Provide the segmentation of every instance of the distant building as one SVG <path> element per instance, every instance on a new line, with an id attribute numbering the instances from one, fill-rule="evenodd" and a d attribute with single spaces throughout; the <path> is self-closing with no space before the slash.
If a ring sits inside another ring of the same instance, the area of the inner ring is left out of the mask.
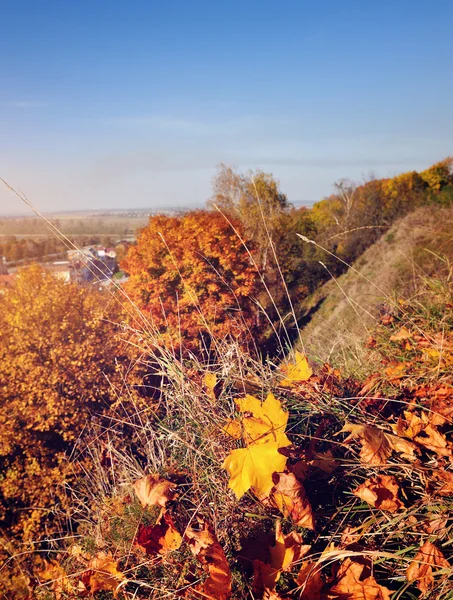
<path id="1" fill-rule="evenodd" d="M 53 274 L 56 278 L 63 280 L 64 282 L 68 282 L 71 280 L 71 276 L 70 261 L 59 261 L 49 264 L 45 265 L 46 270 Z"/>
<path id="2" fill-rule="evenodd" d="M 4 255 L 0 260 L 0 275 L 8 275 L 8 270 L 7 265 L 6 258 Z"/>

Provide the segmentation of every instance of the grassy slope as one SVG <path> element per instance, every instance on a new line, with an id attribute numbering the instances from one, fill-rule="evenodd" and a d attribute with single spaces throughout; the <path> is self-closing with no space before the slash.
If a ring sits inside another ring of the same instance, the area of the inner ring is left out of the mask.
<path id="1" fill-rule="evenodd" d="M 394 225 L 391 230 L 366 251 L 353 266 L 359 273 L 350 270 L 336 280 L 327 283 L 311 296 L 304 306 L 307 317 L 311 310 L 312 317 L 302 331 L 306 354 L 314 360 L 327 361 L 346 370 L 359 370 L 365 359 L 369 362 L 369 355 L 363 345 L 369 334 L 369 330 L 376 324 L 380 312 L 391 310 L 397 296 L 415 296 L 420 278 L 432 274 L 442 265 L 442 261 L 431 253 L 453 260 L 453 209 L 429 208 L 420 209 L 410 214 Z"/>

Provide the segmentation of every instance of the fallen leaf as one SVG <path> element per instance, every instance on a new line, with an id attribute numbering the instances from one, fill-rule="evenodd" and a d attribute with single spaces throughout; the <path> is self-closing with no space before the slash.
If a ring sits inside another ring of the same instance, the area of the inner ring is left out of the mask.
<path id="1" fill-rule="evenodd" d="M 427 533 L 432 534 L 436 533 L 439 534 L 439 532 L 444 531 L 449 518 L 439 515 L 427 522 L 426 529 Z"/>
<path id="2" fill-rule="evenodd" d="M 313 458 L 307 462 L 308 464 L 319 469 L 330 476 L 334 472 L 337 467 L 337 462 L 330 450 L 324 453 L 318 452 L 313 453 Z"/>
<path id="3" fill-rule="evenodd" d="M 38 579 L 41 583 L 48 582 L 51 587 L 53 594 L 52 598 L 56 600 L 61 600 L 76 591 L 73 584 L 74 580 L 69 578 L 61 565 L 56 561 L 44 561 L 45 568 L 37 572 Z"/>
<path id="4" fill-rule="evenodd" d="M 404 507 L 403 503 L 399 500 L 397 496 L 399 488 L 398 484 L 393 476 L 379 475 L 365 481 L 365 482 L 352 492 L 360 498 L 372 506 L 393 513 Z"/>
<path id="5" fill-rule="evenodd" d="M 167 502 L 174 499 L 176 485 L 173 483 L 164 479 L 162 479 L 157 475 L 151 474 L 143 477 L 137 480 L 133 483 L 133 487 L 136 494 L 144 509 L 148 506 L 159 506 L 164 508 Z"/>
<path id="6" fill-rule="evenodd" d="M 390 366 L 385 369 L 385 374 L 390 381 L 401 379 L 405 375 L 407 367 L 409 366 L 408 363 L 399 363 Z"/>
<path id="7" fill-rule="evenodd" d="M 376 466 L 385 464 L 393 451 L 401 454 L 406 458 L 410 460 L 415 460 L 416 445 L 409 441 L 394 435 L 387 433 L 375 426 L 346 423 L 343 428 L 339 433 L 346 432 L 351 433 L 344 441 L 347 445 L 352 439 L 360 438 L 362 446 L 360 454 L 361 462 L 372 466 Z"/>
<path id="8" fill-rule="evenodd" d="M 430 422 L 430 417 L 426 412 L 422 412 L 420 417 L 413 412 L 408 411 L 404 411 L 404 419 L 399 417 L 397 424 L 392 427 L 398 434 L 412 439 L 419 444 L 441 456 L 452 456 L 451 448 L 447 441 L 445 435 L 438 431 Z"/>
<path id="9" fill-rule="evenodd" d="M 371 569 L 368 562 L 364 563 L 346 558 L 339 567 L 335 577 L 336 581 L 331 587 L 327 596 L 328 600 L 390 600 L 391 595 L 391 591 L 387 588 L 378 584 L 371 573 Z"/>
<path id="10" fill-rule="evenodd" d="M 295 581 L 297 585 L 301 588 L 300 593 L 298 596 L 299 600 L 323 600 L 324 595 L 321 595 L 321 591 L 324 585 L 320 566 L 317 563 L 310 561 L 303 563 L 301 567 L 296 580 Z"/>
<path id="11" fill-rule="evenodd" d="M 431 542 L 427 541 L 423 545 L 409 566 L 406 573 L 406 577 L 409 582 L 417 581 L 417 588 L 423 593 L 428 592 L 434 584 L 434 578 L 433 567 L 438 568 L 449 568 L 450 564 L 445 558 L 441 551 L 436 548 Z"/>
<path id="12" fill-rule="evenodd" d="M 283 572 L 290 570 L 295 562 L 299 561 L 302 557 L 306 555 L 310 549 L 312 545 L 303 545 L 301 536 L 298 532 L 293 531 L 288 534 L 283 534 L 280 521 L 277 521 L 276 530 L 276 539 L 275 546 L 269 547 L 270 555 L 271 559 L 270 563 L 272 567 Z"/>
<path id="13" fill-rule="evenodd" d="M 270 559 L 270 563 L 266 563 L 261 560 L 257 560 L 253 561 L 254 573 L 253 589 L 255 593 L 260 594 L 265 590 L 273 590 L 280 577 L 282 572 L 291 570 L 294 564 L 307 554 L 311 547 L 310 545 L 302 545 L 302 537 L 296 532 L 292 532 L 286 535 L 282 533 L 280 520 L 276 526 L 276 538 L 275 545 L 269 547 Z"/>
<path id="14" fill-rule="evenodd" d="M 235 419 L 230 419 L 224 427 L 223 430 L 227 434 L 234 439 L 238 440 L 242 438 L 243 432 L 241 422 Z"/>
<path id="15" fill-rule="evenodd" d="M 285 375 L 284 379 L 280 381 L 280 386 L 292 386 L 297 383 L 307 381 L 312 376 L 313 372 L 305 356 L 297 350 L 295 353 L 295 363 L 289 363 L 280 367 L 280 371 Z"/>
<path id="16" fill-rule="evenodd" d="M 233 490 L 238 500 L 252 487 L 259 497 L 268 497 L 273 486 L 272 473 L 285 470 L 287 458 L 278 452 L 279 445 L 276 441 L 272 443 L 261 443 L 248 446 L 249 447 L 232 450 L 223 463 L 223 467 L 230 473 L 229 488 Z"/>
<path id="17" fill-rule="evenodd" d="M 98 591 L 113 591 L 115 598 L 117 589 L 121 582 L 125 580 L 125 575 L 118 570 L 118 562 L 114 560 L 112 554 L 109 553 L 99 552 L 97 556 L 92 559 L 88 564 L 88 569 L 82 576 L 82 582 L 87 589 L 93 594 Z"/>
<path id="18" fill-rule="evenodd" d="M 210 598 L 217 600 L 226 600 L 231 597 L 232 578 L 226 557 L 224 552 L 213 532 L 206 522 L 203 528 L 200 532 L 189 527 L 185 534 L 192 552 L 205 567 L 209 573 L 209 577 L 205 581 L 203 587 L 204 593 Z"/>
<path id="19" fill-rule="evenodd" d="M 453 473 L 448 471 L 442 470 L 434 470 L 433 473 L 433 479 L 440 483 L 440 487 L 436 489 L 436 493 L 441 496 L 453 496 Z"/>
<path id="20" fill-rule="evenodd" d="M 389 337 L 390 341 L 399 341 L 406 340 L 412 338 L 412 334 L 404 325 L 397 333 Z"/>
<path id="21" fill-rule="evenodd" d="M 139 527 L 135 542 L 137 544 L 145 550 L 146 554 L 150 555 L 155 554 L 159 554 L 164 555 L 179 548 L 182 542 L 182 537 L 176 529 L 172 519 L 168 513 L 164 513 L 155 525 L 143 526 Z"/>
<path id="22" fill-rule="evenodd" d="M 215 388 L 217 384 L 217 377 L 215 373 L 205 372 L 203 380 L 204 386 L 207 392 L 209 398 L 212 403 L 215 403 L 217 398 L 215 391 Z"/>
<path id="23" fill-rule="evenodd" d="M 273 475 L 274 486 L 271 492 L 271 501 L 280 511 L 286 517 L 290 517 L 296 525 L 314 530 L 314 519 L 312 509 L 310 503 L 307 498 L 303 484 L 295 477 L 294 473 L 278 472 Z"/>
<path id="24" fill-rule="evenodd" d="M 259 443 L 278 442 L 280 447 L 291 445 L 286 435 L 285 431 L 288 419 L 288 412 L 283 410 L 280 401 L 270 392 L 264 402 L 262 402 L 254 396 L 248 395 L 244 398 L 235 400 L 239 410 L 242 414 L 241 421 L 243 432 L 244 441 L 249 445 Z"/>
<path id="25" fill-rule="evenodd" d="M 263 596 L 263 600 L 283 600 L 285 599 L 274 591 L 273 590 L 265 589 L 264 592 Z"/>

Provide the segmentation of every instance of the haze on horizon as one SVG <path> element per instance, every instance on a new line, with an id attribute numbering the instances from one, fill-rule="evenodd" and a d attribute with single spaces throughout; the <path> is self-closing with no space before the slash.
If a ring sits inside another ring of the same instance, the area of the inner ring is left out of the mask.
<path id="1" fill-rule="evenodd" d="M 379 2 L 288 0 L 281 4 L 270 0 L 214 3 L 207 0 L 127 3 L 114 0 L 63 2 L 56 0 L 6 0 L 2 5 L 3 26 L 0 41 L 0 176 L 22 191 L 39 210 L 45 211 L 202 205 L 209 196 L 216 167 L 220 162 L 272 172 L 291 201 L 312 203 L 329 194 L 338 178 L 362 179 L 372 172 L 381 177 L 412 169 L 420 170 L 452 153 L 453 123 L 451 108 L 453 81 L 451 77 L 453 3 L 448 0 L 400 0 Z M 0 185 L 0 214 L 31 212 Z"/>

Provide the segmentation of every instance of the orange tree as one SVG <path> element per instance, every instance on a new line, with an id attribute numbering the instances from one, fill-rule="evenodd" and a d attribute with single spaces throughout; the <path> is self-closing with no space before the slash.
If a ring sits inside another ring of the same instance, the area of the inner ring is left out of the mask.
<path id="1" fill-rule="evenodd" d="M 64 481 L 71 482 L 66 453 L 94 414 L 103 414 L 114 396 L 111 385 L 120 384 L 122 375 L 120 365 L 128 359 L 117 339 L 117 311 L 113 302 L 98 292 L 61 281 L 36 265 L 19 272 L 13 286 L 1 290 L 0 295 L 0 463 L 0 520 L 1 528 L 26 540 L 34 538 L 45 528 L 48 533 L 52 528 L 51 508 L 65 503 L 65 492 L 60 484 Z"/>
<path id="2" fill-rule="evenodd" d="M 252 340 L 257 333 L 257 321 L 258 309 L 254 300 L 259 289 L 259 279 L 250 255 L 232 226 L 223 216 L 215 212 L 199 210 L 173 217 L 160 215 L 150 218 L 149 224 L 141 232 L 136 245 L 131 247 L 121 267 L 131 276 L 125 287 L 130 297 L 143 312 L 162 342 L 177 349 L 183 348 L 197 352 L 210 345 L 214 339 L 231 336 L 243 344 Z"/>

